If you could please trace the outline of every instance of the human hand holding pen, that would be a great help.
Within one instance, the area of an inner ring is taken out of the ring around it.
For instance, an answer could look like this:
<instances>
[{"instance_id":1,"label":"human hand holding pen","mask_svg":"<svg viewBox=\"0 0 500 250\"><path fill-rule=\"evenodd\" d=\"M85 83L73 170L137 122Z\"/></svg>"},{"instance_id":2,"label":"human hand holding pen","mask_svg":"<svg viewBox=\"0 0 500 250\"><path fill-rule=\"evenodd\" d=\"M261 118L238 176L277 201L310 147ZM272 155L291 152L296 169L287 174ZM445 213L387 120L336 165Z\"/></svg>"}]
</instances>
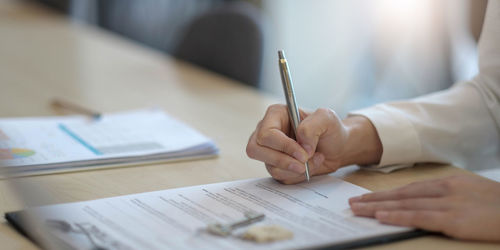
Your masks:
<instances>
[{"instance_id":1,"label":"human hand holding pen","mask_svg":"<svg viewBox=\"0 0 500 250\"><path fill-rule=\"evenodd\" d=\"M305 162L309 160L310 173L312 176L330 173L343 166L354 164L375 164L379 162L382 152L382 146L375 129L369 120L361 116L352 116L342 120L330 109L319 109L311 113L300 110L302 120L297 129L295 140L286 105L275 104L268 108L264 117L258 124L256 130L252 133L247 146L247 154L251 158L264 162L268 171L273 178L285 184L292 184L304 181Z\"/></svg>"}]
</instances>

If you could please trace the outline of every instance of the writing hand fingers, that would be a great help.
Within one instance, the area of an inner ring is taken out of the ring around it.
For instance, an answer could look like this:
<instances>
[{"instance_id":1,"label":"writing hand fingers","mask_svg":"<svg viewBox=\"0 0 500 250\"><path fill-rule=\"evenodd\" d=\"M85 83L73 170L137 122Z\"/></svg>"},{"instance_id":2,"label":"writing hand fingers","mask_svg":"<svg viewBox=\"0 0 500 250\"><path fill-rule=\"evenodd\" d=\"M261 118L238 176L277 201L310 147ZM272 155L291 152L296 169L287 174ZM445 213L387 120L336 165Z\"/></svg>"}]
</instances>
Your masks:
<instances>
[{"instance_id":1,"label":"writing hand fingers","mask_svg":"<svg viewBox=\"0 0 500 250\"><path fill-rule=\"evenodd\" d=\"M295 159L288 155L276 150L258 145L256 142L255 133L251 137L249 143L247 147L247 153L250 158L258 160L276 167L281 169L291 171L300 174L304 173L305 167L303 163Z\"/></svg>"},{"instance_id":2,"label":"writing hand fingers","mask_svg":"<svg viewBox=\"0 0 500 250\"><path fill-rule=\"evenodd\" d=\"M307 162L308 156L305 150L294 140L285 135L283 132L276 129L269 129L271 130L262 131L258 132L256 136L256 141L258 145L279 151L293 157L301 162Z\"/></svg>"},{"instance_id":3,"label":"writing hand fingers","mask_svg":"<svg viewBox=\"0 0 500 250\"><path fill-rule=\"evenodd\" d=\"M293 139L286 134L290 127L288 115L285 106L281 105L272 105L268 109L264 118L259 124L255 133L256 143L261 146L266 147L282 152L291 156L304 163L309 158L307 152Z\"/></svg>"},{"instance_id":4,"label":"writing hand fingers","mask_svg":"<svg viewBox=\"0 0 500 250\"><path fill-rule=\"evenodd\" d=\"M284 184L295 184L301 182L305 180L305 178L304 174L300 174L287 170L282 169L266 163L266 167L271 176L276 180Z\"/></svg>"}]
</instances>

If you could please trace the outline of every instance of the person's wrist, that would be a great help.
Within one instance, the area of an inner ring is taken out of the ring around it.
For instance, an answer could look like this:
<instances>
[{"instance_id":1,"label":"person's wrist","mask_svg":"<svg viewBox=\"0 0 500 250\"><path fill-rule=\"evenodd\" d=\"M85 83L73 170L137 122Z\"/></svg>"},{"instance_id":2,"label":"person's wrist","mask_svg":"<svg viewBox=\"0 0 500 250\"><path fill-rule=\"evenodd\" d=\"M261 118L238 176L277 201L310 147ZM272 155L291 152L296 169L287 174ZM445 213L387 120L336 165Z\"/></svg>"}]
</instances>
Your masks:
<instances>
[{"instance_id":1,"label":"person's wrist","mask_svg":"<svg viewBox=\"0 0 500 250\"><path fill-rule=\"evenodd\" d=\"M347 133L347 138L344 146L343 147L343 152L341 158L341 165L344 166L355 164L362 165L379 164L383 150L381 142L377 132L374 126L369 119L363 116L349 116L342 121Z\"/></svg>"}]
</instances>

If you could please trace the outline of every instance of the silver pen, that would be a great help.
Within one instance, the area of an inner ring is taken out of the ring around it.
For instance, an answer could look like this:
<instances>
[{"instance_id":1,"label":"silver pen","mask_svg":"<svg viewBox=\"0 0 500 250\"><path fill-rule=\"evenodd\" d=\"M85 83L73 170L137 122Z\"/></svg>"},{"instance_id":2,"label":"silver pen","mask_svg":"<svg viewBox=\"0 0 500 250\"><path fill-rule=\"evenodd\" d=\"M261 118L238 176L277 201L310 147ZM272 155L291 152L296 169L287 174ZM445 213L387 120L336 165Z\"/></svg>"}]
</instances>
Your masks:
<instances>
[{"instance_id":1,"label":"silver pen","mask_svg":"<svg viewBox=\"0 0 500 250\"><path fill-rule=\"evenodd\" d=\"M295 134L297 133L297 128L301 120L299 111L298 106L296 102L293 85L287 61L284 54L284 50L278 50L279 60L279 64L281 76L283 87L288 109L288 111L292 126ZM310 180L309 169L308 164L306 160L305 167L305 176L308 182Z\"/></svg>"}]
</instances>

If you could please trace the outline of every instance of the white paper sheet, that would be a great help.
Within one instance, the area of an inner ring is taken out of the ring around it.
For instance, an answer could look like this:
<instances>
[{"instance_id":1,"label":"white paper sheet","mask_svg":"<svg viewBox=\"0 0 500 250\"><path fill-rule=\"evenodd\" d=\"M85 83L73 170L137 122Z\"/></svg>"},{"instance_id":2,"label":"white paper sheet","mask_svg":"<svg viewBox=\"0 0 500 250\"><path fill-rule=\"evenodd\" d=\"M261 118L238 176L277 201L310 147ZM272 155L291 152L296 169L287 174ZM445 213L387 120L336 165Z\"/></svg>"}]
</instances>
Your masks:
<instances>
[{"instance_id":1,"label":"white paper sheet","mask_svg":"<svg viewBox=\"0 0 500 250\"><path fill-rule=\"evenodd\" d=\"M477 174L495 181L500 182L500 168L495 168L491 169L488 169L476 171L474 172Z\"/></svg>"},{"instance_id":2,"label":"white paper sheet","mask_svg":"<svg viewBox=\"0 0 500 250\"><path fill-rule=\"evenodd\" d=\"M311 182L294 185L282 185L269 178L220 183L109 198L91 201L39 207L26 210L36 224L50 226L43 230L54 235L59 239L77 248L88 249L98 246L114 249L286 249L305 248L349 241L382 235L409 231L413 229L383 225L372 219L353 216L347 202L348 198L369 191L332 176L314 177ZM244 229L237 230L233 236L226 238L209 234L203 230L208 224L216 222L226 223L241 219L245 211L263 212L267 217L258 224L267 225L279 225L294 232L293 239L271 243L256 243L243 240L238 237ZM57 229L53 222L71 225L72 231ZM95 245L89 240L89 236L77 231L83 227L90 235Z\"/></svg>"}]
</instances>

